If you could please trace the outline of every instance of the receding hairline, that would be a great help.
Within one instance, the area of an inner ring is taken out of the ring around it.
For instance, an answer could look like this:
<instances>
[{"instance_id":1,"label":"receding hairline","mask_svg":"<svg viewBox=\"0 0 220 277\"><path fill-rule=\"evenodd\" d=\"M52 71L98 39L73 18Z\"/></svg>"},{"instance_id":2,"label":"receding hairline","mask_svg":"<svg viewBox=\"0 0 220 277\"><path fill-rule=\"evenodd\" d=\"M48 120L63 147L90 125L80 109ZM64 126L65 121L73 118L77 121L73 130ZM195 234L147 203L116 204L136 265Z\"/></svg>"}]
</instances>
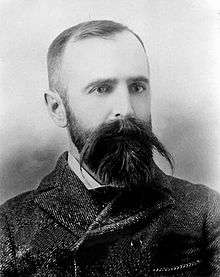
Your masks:
<instances>
[{"instance_id":1,"label":"receding hairline","mask_svg":"<svg viewBox=\"0 0 220 277\"><path fill-rule=\"evenodd\" d=\"M61 72L62 63L64 52L66 48L70 41L75 42L85 40L89 38L99 38L108 39L118 34L126 31L134 35L138 39L146 54L146 51L143 43L139 36L129 28L123 24L108 20L97 20L93 21L89 21L80 23L65 30L58 35L52 42L49 47L47 55L48 78L49 82L49 88L53 91L58 92L61 96L66 93L61 80Z\"/></svg>"}]
</instances>

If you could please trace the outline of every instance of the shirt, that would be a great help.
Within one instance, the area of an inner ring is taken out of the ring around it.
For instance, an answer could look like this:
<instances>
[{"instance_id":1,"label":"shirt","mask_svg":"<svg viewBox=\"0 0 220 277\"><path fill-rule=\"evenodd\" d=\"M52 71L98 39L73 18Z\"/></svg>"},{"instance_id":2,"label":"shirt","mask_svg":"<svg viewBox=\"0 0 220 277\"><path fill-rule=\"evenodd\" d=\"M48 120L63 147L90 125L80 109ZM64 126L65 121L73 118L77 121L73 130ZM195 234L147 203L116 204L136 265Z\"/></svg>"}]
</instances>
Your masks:
<instances>
[{"instance_id":1,"label":"shirt","mask_svg":"<svg viewBox=\"0 0 220 277\"><path fill-rule=\"evenodd\" d=\"M68 154L68 162L69 166L71 169L79 178L83 183L87 189L91 190L97 188L102 186L83 168L80 168L80 164L79 163L74 156L69 153Z\"/></svg>"}]
</instances>

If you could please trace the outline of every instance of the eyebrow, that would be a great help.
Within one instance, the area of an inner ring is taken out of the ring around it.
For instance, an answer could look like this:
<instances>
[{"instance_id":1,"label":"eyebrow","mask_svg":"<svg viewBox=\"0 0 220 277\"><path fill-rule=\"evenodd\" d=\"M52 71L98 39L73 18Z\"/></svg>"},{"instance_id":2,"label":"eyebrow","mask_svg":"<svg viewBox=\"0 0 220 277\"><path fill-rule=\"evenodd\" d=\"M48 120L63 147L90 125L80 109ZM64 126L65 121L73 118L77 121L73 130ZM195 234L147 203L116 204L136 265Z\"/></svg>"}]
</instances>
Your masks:
<instances>
[{"instance_id":1,"label":"eyebrow","mask_svg":"<svg viewBox=\"0 0 220 277\"><path fill-rule=\"evenodd\" d=\"M129 83L134 82L144 82L148 84L149 84L149 79L144 76L138 76L136 77L132 77L127 79L128 84Z\"/></svg>"},{"instance_id":2,"label":"eyebrow","mask_svg":"<svg viewBox=\"0 0 220 277\"><path fill-rule=\"evenodd\" d=\"M117 84L118 82L116 78L111 78L103 79L105 78L101 79L103 78L99 79L98 79L87 84L87 85L84 89L84 90L88 90L90 87L94 87L99 85L102 84Z\"/></svg>"},{"instance_id":3,"label":"eyebrow","mask_svg":"<svg viewBox=\"0 0 220 277\"><path fill-rule=\"evenodd\" d=\"M89 88L97 86L101 84L110 84L114 85L118 83L118 79L114 78L101 78L96 80L95 80L87 84L87 85L84 89L84 91L88 90ZM140 75L142 76L131 77L127 78L126 81L127 83L136 82L144 82L148 84L149 83L149 79L144 76Z\"/></svg>"}]
</instances>

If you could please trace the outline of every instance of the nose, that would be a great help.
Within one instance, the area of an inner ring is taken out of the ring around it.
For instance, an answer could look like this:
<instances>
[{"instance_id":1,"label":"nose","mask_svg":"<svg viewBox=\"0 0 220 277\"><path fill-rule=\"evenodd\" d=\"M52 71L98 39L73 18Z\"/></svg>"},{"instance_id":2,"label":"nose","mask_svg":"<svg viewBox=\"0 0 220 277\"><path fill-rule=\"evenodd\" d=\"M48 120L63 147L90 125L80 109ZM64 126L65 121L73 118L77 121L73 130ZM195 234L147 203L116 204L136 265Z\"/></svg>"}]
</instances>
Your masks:
<instances>
[{"instance_id":1,"label":"nose","mask_svg":"<svg viewBox=\"0 0 220 277\"><path fill-rule=\"evenodd\" d=\"M117 119L125 117L126 115L130 115L134 114L134 110L133 109L130 95L127 86L123 85L120 85L116 91L115 90L114 100L112 104L112 119Z\"/></svg>"}]
</instances>

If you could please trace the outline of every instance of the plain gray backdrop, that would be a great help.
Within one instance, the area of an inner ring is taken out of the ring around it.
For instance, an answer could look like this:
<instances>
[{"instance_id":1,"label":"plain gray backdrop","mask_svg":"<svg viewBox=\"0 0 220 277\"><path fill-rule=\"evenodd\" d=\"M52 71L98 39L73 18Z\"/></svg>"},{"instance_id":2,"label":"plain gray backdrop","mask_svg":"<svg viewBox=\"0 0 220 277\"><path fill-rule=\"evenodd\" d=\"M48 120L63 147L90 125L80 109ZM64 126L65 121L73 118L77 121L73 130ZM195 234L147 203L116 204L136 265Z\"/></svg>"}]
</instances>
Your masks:
<instances>
[{"instance_id":1,"label":"plain gray backdrop","mask_svg":"<svg viewBox=\"0 0 220 277\"><path fill-rule=\"evenodd\" d=\"M194 0L146 0L140 1L104 0L76 0L48 0L13 0L0 2L1 24L0 63L1 61L0 106L0 173L1 182L0 189L0 203L17 194L36 187L42 177L52 169L59 154L65 150L67 145L65 131L54 126L47 113L44 103L43 93L48 87L46 65L46 55L49 44L63 30L82 21L97 19L109 19L121 22L127 25L141 36L146 46L151 67L152 111L154 131L173 155L175 159L175 175L196 183L203 183L220 191L219 179L220 175L220 119L219 115L220 103L220 57L219 53L220 45L220 11L218 1ZM169 174L168 166L156 157L160 166Z\"/></svg>"}]
</instances>

